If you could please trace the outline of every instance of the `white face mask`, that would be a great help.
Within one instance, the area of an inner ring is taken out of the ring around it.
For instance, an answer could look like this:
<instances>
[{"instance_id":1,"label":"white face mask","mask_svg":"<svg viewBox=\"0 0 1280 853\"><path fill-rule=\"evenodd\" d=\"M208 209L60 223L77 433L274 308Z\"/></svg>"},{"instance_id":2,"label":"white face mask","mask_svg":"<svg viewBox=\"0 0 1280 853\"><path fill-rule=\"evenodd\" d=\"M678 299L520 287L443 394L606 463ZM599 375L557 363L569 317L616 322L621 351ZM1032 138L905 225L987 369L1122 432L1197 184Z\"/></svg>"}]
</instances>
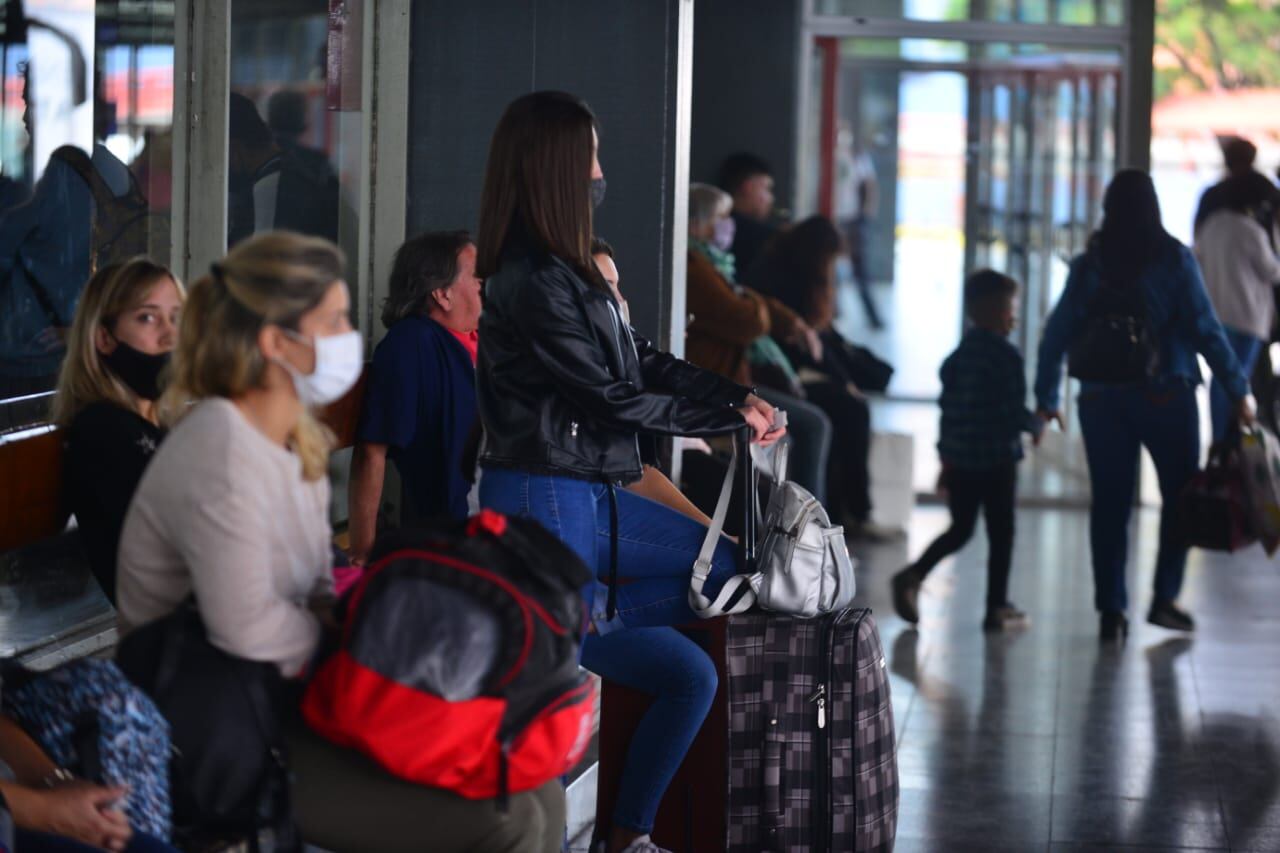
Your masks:
<instances>
[{"instance_id":1,"label":"white face mask","mask_svg":"<svg viewBox=\"0 0 1280 853\"><path fill-rule=\"evenodd\" d=\"M363 342L359 331L355 330L337 335L309 338L287 329L285 333L290 337L313 348L315 355L315 368L311 374L303 374L283 359L276 361L290 374L300 401L307 406L322 406L334 402L344 396L357 383L363 367Z\"/></svg>"}]
</instances>

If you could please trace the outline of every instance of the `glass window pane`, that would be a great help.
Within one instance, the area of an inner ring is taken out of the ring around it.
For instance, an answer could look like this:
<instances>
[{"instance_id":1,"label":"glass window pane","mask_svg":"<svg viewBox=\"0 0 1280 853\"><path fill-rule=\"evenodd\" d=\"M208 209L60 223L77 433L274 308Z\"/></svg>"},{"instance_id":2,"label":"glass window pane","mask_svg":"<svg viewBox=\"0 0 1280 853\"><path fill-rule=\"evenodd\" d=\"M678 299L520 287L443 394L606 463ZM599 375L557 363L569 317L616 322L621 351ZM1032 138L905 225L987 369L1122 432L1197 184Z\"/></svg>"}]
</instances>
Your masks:
<instances>
[{"instance_id":1,"label":"glass window pane","mask_svg":"<svg viewBox=\"0 0 1280 853\"><path fill-rule=\"evenodd\" d=\"M323 237L340 244L347 254L353 306L360 306L354 274L357 266L357 214L361 200L362 128L361 46L363 3L358 0L330 4L329 0L283 0L265 5L257 0L235 0L232 4L230 65L231 91L228 163L228 243L231 247L252 234L280 228Z\"/></svg>"},{"instance_id":2,"label":"glass window pane","mask_svg":"<svg viewBox=\"0 0 1280 853\"><path fill-rule=\"evenodd\" d=\"M52 390L65 350L65 339L86 280L96 268L142 253L167 264L170 247L170 201L173 99L173 2L94 2L90 0L14 0L4 3L0 60L4 86L0 90L0 433L44 418L49 400L36 398L20 406L7 401Z\"/></svg>"},{"instance_id":3,"label":"glass window pane","mask_svg":"<svg viewBox=\"0 0 1280 853\"><path fill-rule=\"evenodd\" d=\"M814 0L814 11L816 15L936 21L972 21L1091 26L1103 25L1112 26L1121 24L1124 19L1124 0Z\"/></svg>"}]
</instances>

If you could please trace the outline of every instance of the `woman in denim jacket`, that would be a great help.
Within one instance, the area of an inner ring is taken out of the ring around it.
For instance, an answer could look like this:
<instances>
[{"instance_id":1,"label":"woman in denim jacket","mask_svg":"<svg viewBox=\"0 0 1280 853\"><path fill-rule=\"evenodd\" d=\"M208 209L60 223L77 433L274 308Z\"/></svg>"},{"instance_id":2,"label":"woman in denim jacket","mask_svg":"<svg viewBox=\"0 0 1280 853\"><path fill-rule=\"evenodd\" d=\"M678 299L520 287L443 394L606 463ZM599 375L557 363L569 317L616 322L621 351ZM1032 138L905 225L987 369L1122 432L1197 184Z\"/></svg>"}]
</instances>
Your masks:
<instances>
[{"instance_id":1,"label":"woman in denim jacket","mask_svg":"<svg viewBox=\"0 0 1280 853\"><path fill-rule=\"evenodd\" d=\"M1104 281L1114 287L1140 286L1159 361L1154 374L1147 382L1128 384L1083 383L1078 404L1092 489L1091 542L1096 608L1101 614L1101 639L1121 640L1128 631L1125 573L1128 548L1128 525L1135 496L1140 447L1146 447L1156 466L1163 500L1159 550L1148 622L1174 630L1189 631L1195 627L1191 616L1175 604L1182 585L1188 549L1177 530L1177 497L1198 469L1200 445L1196 388L1203 381L1197 356L1202 354L1233 402L1240 422L1252 423L1255 412L1248 381L1211 306L1194 254L1163 229L1155 188L1146 172L1125 169L1114 177L1104 196L1104 220L1085 251L1072 262L1065 290L1048 320L1041 343L1035 392L1041 417L1061 422L1062 363L1068 349L1087 326L1093 298Z\"/></svg>"}]
</instances>

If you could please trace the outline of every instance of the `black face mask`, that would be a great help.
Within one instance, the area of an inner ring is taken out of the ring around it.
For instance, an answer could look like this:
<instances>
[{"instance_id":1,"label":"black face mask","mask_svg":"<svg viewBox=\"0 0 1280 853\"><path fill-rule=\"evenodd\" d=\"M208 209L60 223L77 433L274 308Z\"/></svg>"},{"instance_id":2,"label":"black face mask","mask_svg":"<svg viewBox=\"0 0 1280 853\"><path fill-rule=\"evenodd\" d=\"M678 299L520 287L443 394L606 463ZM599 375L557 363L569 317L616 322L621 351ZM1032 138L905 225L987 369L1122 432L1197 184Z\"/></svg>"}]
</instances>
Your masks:
<instances>
[{"instance_id":1,"label":"black face mask","mask_svg":"<svg viewBox=\"0 0 1280 853\"><path fill-rule=\"evenodd\" d=\"M115 351L103 356L103 361L112 372L143 400L155 401L160 395L159 379L162 371L170 361L172 353L150 354L144 353L123 342L118 342Z\"/></svg>"},{"instance_id":2,"label":"black face mask","mask_svg":"<svg viewBox=\"0 0 1280 853\"><path fill-rule=\"evenodd\" d=\"M606 192L606 180L602 177L600 178L593 178L591 181L591 197L593 208L599 208L604 200Z\"/></svg>"}]
</instances>

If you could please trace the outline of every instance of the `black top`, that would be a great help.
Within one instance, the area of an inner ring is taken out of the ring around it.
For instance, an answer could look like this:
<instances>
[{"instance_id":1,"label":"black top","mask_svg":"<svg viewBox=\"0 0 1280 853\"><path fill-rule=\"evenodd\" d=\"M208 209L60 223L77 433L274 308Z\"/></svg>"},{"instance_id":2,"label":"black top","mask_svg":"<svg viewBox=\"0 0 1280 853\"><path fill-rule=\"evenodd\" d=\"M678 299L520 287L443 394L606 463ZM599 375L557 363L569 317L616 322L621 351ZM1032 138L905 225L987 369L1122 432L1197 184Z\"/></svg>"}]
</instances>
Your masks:
<instances>
[{"instance_id":1,"label":"black top","mask_svg":"<svg viewBox=\"0 0 1280 853\"><path fill-rule=\"evenodd\" d=\"M761 221L736 213L732 215L735 225L735 234L732 249L735 258L736 268L740 271L746 271L759 259L765 246L778 229L774 223L767 221Z\"/></svg>"},{"instance_id":2,"label":"black top","mask_svg":"<svg viewBox=\"0 0 1280 853\"><path fill-rule=\"evenodd\" d=\"M1257 211L1265 231L1270 234L1270 219L1280 201L1280 189L1262 173L1252 170L1247 173L1228 177L1208 188L1201 196L1194 219L1194 226L1197 230L1215 211L1237 205L1253 208L1267 208Z\"/></svg>"},{"instance_id":3,"label":"black top","mask_svg":"<svg viewBox=\"0 0 1280 853\"><path fill-rule=\"evenodd\" d=\"M485 282L485 308L480 325L476 399L485 433L481 464L543 473L626 483L641 478L640 435L709 435L730 433L744 424L733 407L742 403L749 390L655 348L623 323L615 300L604 288L593 287L560 258L516 243L505 252L499 270Z\"/></svg>"},{"instance_id":4,"label":"black top","mask_svg":"<svg viewBox=\"0 0 1280 853\"><path fill-rule=\"evenodd\" d=\"M164 435L162 430L136 413L106 401L89 405L77 415L68 429L65 442L64 493L69 508L76 518L93 573L107 598L114 604L116 599L117 549L128 506L146 467Z\"/></svg>"}]
</instances>

